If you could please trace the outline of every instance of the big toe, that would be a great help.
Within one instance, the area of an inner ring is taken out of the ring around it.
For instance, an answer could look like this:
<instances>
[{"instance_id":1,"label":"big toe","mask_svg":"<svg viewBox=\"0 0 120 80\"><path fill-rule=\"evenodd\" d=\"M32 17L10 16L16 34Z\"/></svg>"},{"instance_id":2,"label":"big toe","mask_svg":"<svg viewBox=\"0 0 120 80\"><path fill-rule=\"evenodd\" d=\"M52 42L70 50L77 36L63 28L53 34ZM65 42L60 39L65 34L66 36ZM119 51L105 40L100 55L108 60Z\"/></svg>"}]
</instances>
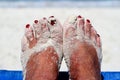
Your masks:
<instances>
[{"instance_id":1,"label":"big toe","mask_svg":"<svg viewBox=\"0 0 120 80\"><path fill-rule=\"evenodd\" d=\"M77 36L76 31L76 16L70 16L64 24L64 37L67 38L71 39Z\"/></svg>"},{"instance_id":2,"label":"big toe","mask_svg":"<svg viewBox=\"0 0 120 80\"><path fill-rule=\"evenodd\" d=\"M51 38L56 41L60 43L64 42L63 41L63 26L62 28L61 24L58 19L57 20L54 16L50 16L48 20L48 23L51 35Z\"/></svg>"}]
</instances>

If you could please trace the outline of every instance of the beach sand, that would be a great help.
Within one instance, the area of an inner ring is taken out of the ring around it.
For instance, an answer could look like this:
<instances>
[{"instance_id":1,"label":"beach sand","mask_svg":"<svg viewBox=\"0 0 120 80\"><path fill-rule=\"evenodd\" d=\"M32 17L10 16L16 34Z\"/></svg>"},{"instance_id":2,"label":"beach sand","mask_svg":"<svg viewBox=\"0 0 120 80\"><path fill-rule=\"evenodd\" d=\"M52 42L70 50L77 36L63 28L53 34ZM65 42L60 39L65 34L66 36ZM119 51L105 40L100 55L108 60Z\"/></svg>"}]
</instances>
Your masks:
<instances>
[{"instance_id":1,"label":"beach sand","mask_svg":"<svg viewBox=\"0 0 120 80\"><path fill-rule=\"evenodd\" d=\"M35 19L39 19L43 17L48 17L52 15L53 15L59 19L62 25L67 18L67 17L72 15L75 14L79 14L84 17L90 19L93 25L100 35L101 35L103 48L103 58L102 67L102 71L120 71L120 36L119 38L120 32L120 8L0 8L0 69L15 70L20 70L22 69L20 60L21 50L21 39L24 33L24 28L27 23L30 23L32 26L32 24ZM67 68L65 62L63 61L60 71L67 71Z\"/></svg>"}]
</instances>

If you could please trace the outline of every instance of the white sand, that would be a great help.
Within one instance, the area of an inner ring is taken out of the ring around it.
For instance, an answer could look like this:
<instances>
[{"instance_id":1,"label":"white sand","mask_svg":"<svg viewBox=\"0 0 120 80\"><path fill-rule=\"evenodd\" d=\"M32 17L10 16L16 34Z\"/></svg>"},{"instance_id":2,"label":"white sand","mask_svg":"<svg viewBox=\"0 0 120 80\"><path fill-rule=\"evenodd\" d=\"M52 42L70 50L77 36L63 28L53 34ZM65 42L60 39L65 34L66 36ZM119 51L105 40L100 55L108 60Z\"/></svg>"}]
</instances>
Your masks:
<instances>
[{"instance_id":1,"label":"white sand","mask_svg":"<svg viewBox=\"0 0 120 80\"><path fill-rule=\"evenodd\" d=\"M32 24L34 19L40 19L40 18L45 16L47 17L53 15L55 16L63 23L67 17L73 14L78 14L78 13L86 18L89 18L91 21L94 27L97 29L98 33L100 33L102 39L103 45L103 56L102 71L120 71L120 51L119 53L120 47L120 36L119 38L120 32L120 9L114 8L80 8L76 9L72 8L33 8L13 8L15 9L9 8L0 8L0 52L0 69L19 70L21 70L20 56L21 52L21 40L22 36L24 33L24 27L26 23L30 23ZM65 63L63 62L61 69L62 71L66 71L67 69Z\"/></svg>"}]
</instances>

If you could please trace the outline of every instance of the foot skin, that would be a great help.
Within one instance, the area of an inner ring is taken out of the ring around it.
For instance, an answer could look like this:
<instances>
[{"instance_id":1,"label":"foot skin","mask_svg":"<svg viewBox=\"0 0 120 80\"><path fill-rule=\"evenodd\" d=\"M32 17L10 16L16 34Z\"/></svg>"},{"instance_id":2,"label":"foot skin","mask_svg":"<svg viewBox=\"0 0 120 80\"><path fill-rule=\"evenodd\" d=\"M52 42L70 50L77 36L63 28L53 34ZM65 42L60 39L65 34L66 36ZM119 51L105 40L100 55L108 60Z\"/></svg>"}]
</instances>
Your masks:
<instances>
[{"instance_id":1,"label":"foot skin","mask_svg":"<svg viewBox=\"0 0 120 80\"><path fill-rule=\"evenodd\" d=\"M22 52L23 52L21 56L22 66L23 66L24 80L57 80L58 72L61 63L62 57L62 36L62 26L61 26L59 21L52 16L47 20L48 19L44 18L42 19L38 21L39 20L35 20L33 26L29 26L31 25L29 24L26 25L25 34L23 38L22 39Z\"/></svg>"},{"instance_id":2,"label":"foot skin","mask_svg":"<svg viewBox=\"0 0 120 80\"><path fill-rule=\"evenodd\" d=\"M100 69L101 59L102 61L101 44L100 37L95 30L88 19L86 21L80 16L73 16L75 17L71 17L65 22L64 26L63 43L63 49L65 60L69 69L70 73L70 79L75 80L101 80Z\"/></svg>"}]
</instances>

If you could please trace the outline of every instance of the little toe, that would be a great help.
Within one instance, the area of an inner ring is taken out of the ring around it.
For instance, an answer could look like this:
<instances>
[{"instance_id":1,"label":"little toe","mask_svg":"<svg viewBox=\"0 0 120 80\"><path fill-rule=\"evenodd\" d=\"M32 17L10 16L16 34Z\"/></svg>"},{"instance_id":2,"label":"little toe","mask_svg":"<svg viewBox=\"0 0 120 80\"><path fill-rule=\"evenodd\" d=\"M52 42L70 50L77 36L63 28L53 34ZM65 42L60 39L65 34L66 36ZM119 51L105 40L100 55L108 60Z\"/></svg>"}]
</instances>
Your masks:
<instances>
[{"instance_id":1,"label":"little toe","mask_svg":"<svg viewBox=\"0 0 120 80\"><path fill-rule=\"evenodd\" d=\"M92 41L96 44L97 36L97 32L92 26L91 31L91 37Z\"/></svg>"},{"instance_id":2,"label":"little toe","mask_svg":"<svg viewBox=\"0 0 120 80\"><path fill-rule=\"evenodd\" d=\"M28 49L29 45L28 41L26 37L27 36L23 36L22 40L21 41L21 51L23 52Z\"/></svg>"},{"instance_id":3,"label":"little toe","mask_svg":"<svg viewBox=\"0 0 120 80\"><path fill-rule=\"evenodd\" d=\"M36 43L36 39L35 41L33 30L31 26L29 25L31 24L27 24L25 30L25 34L22 40L22 51L24 51L29 48L32 48Z\"/></svg>"},{"instance_id":4,"label":"little toe","mask_svg":"<svg viewBox=\"0 0 120 80\"><path fill-rule=\"evenodd\" d=\"M31 24L27 24L25 30L25 35L28 40L28 41L32 41L34 38L33 28L29 25Z\"/></svg>"},{"instance_id":5,"label":"little toe","mask_svg":"<svg viewBox=\"0 0 120 80\"><path fill-rule=\"evenodd\" d=\"M97 39L96 42L97 40L97 44L100 48L102 44L101 43L100 35L98 33L97 35Z\"/></svg>"}]
</instances>

